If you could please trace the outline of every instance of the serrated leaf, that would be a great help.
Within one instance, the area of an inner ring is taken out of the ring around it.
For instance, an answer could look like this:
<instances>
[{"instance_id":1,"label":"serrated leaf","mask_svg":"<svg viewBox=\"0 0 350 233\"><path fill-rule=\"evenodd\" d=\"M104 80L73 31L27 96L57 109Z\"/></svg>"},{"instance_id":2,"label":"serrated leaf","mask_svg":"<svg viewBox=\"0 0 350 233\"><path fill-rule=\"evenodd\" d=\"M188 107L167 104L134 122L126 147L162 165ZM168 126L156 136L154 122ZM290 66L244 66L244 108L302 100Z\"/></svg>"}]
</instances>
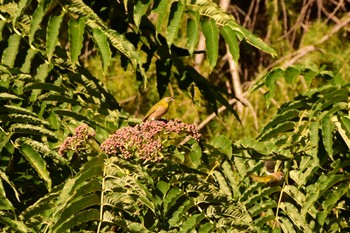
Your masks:
<instances>
[{"instance_id":1,"label":"serrated leaf","mask_svg":"<svg viewBox=\"0 0 350 233\"><path fill-rule=\"evenodd\" d=\"M11 100L22 100L22 98L17 96L17 95L10 94L8 93L3 92L1 93L0 94L0 99Z\"/></svg>"},{"instance_id":2,"label":"serrated leaf","mask_svg":"<svg viewBox=\"0 0 350 233\"><path fill-rule=\"evenodd\" d=\"M304 232L312 233L313 232L308 223L307 223L305 218L301 215L300 214L298 210L292 203L286 202L281 202L280 204L280 208L283 210L297 227Z\"/></svg>"},{"instance_id":3,"label":"serrated leaf","mask_svg":"<svg viewBox=\"0 0 350 233\"><path fill-rule=\"evenodd\" d=\"M262 227L267 223L275 220L275 215L274 215L270 213L267 214L269 215L264 215L259 217L259 218L254 221L254 225L258 227Z\"/></svg>"},{"instance_id":4,"label":"serrated leaf","mask_svg":"<svg viewBox=\"0 0 350 233\"><path fill-rule=\"evenodd\" d=\"M158 182L156 186L156 187L163 195L164 197L168 191L170 187L170 183L166 182L161 180L161 181Z\"/></svg>"},{"instance_id":5,"label":"serrated leaf","mask_svg":"<svg viewBox=\"0 0 350 233\"><path fill-rule=\"evenodd\" d=\"M7 24L6 21L0 21L0 41L4 40L3 39L3 33L2 33L5 26Z\"/></svg>"},{"instance_id":6,"label":"serrated leaf","mask_svg":"<svg viewBox=\"0 0 350 233\"><path fill-rule=\"evenodd\" d=\"M70 110L65 110L61 109L63 110L54 110L54 112L58 115L62 116L66 116L71 117L77 120L84 121L85 121L92 125L93 125L104 128L103 127L103 125L96 121L94 121L90 120L87 116L79 113L74 112Z\"/></svg>"},{"instance_id":7,"label":"serrated leaf","mask_svg":"<svg viewBox=\"0 0 350 233\"><path fill-rule=\"evenodd\" d=\"M270 209L276 208L277 206L277 205L276 201L268 199L269 200L265 200L257 204L252 206L248 211L249 211L251 217L254 217Z\"/></svg>"},{"instance_id":8,"label":"serrated leaf","mask_svg":"<svg viewBox=\"0 0 350 233\"><path fill-rule=\"evenodd\" d=\"M110 64L112 54L107 39L106 35L100 30L98 29L93 29L93 34L94 40L97 46L100 56L102 60L103 67L103 71L106 73Z\"/></svg>"},{"instance_id":9,"label":"serrated leaf","mask_svg":"<svg viewBox=\"0 0 350 233\"><path fill-rule=\"evenodd\" d=\"M135 5L135 2L134 5L134 20L136 27L139 27L141 21L142 15L143 17L146 13L149 6L151 2L151 1L138 0Z\"/></svg>"},{"instance_id":10,"label":"serrated leaf","mask_svg":"<svg viewBox=\"0 0 350 233\"><path fill-rule=\"evenodd\" d=\"M31 146L24 143L20 145L19 146L19 150L21 153L36 171L40 177L44 180L48 191L50 191L52 183L49 172L46 167L46 161L42 158L40 154L34 150Z\"/></svg>"},{"instance_id":11,"label":"serrated leaf","mask_svg":"<svg viewBox=\"0 0 350 233\"><path fill-rule=\"evenodd\" d=\"M46 50L49 63L50 62L54 51L58 41L59 30L63 19L64 15L62 12L59 16L54 16L54 15L50 17L47 28L46 41Z\"/></svg>"},{"instance_id":12,"label":"serrated leaf","mask_svg":"<svg viewBox=\"0 0 350 233\"><path fill-rule=\"evenodd\" d=\"M21 72L26 73L30 73L31 65L32 65L32 61L34 58L38 51L39 50L36 50L30 47L27 51L27 53L24 63L23 62L21 69L20 67Z\"/></svg>"},{"instance_id":13,"label":"serrated leaf","mask_svg":"<svg viewBox=\"0 0 350 233\"><path fill-rule=\"evenodd\" d=\"M134 68L138 70L142 76L143 80L143 88L147 87L147 77L144 69L142 66L142 60L138 52L135 48L133 44L122 35L115 31L111 29L107 29L106 31L105 29L105 33L108 38L113 46L126 56L130 61Z\"/></svg>"},{"instance_id":14,"label":"serrated leaf","mask_svg":"<svg viewBox=\"0 0 350 233\"><path fill-rule=\"evenodd\" d=\"M260 191L261 192L249 196L249 198L243 203L245 203L247 207L252 208L250 207L256 205L256 202L258 202L261 200L263 200L270 195L274 193L280 192L282 187L278 186L269 187L271 186L262 185L266 187ZM259 185L255 187L261 187L261 185Z\"/></svg>"},{"instance_id":15,"label":"serrated leaf","mask_svg":"<svg viewBox=\"0 0 350 233\"><path fill-rule=\"evenodd\" d=\"M213 172L217 181L219 185L220 190L227 196L231 198L232 198L232 194L228 184L227 183L224 177L220 172L215 170L214 172Z\"/></svg>"},{"instance_id":16,"label":"serrated leaf","mask_svg":"<svg viewBox=\"0 0 350 233\"><path fill-rule=\"evenodd\" d=\"M323 118L321 123L322 133L322 140L327 153L328 153L328 155L333 161L333 123L331 120L330 116L327 116Z\"/></svg>"},{"instance_id":17,"label":"serrated leaf","mask_svg":"<svg viewBox=\"0 0 350 233\"><path fill-rule=\"evenodd\" d=\"M262 135L268 131L269 130L281 123L286 122L284 121L289 121L295 118L298 118L300 113L299 112L298 110L294 109L290 109L276 115L276 117L266 125L262 131Z\"/></svg>"},{"instance_id":18,"label":"serrated leaf","mask_svg":"<svg viewBox=\"0 0 350 233\"><path fill-rule=\"evenodd\" d=\"M304 72L304 78L308 86L310 86L311 83L313 78L317 76L318 73L316 71L310 70L308 70Z\"/></svg>"},{"instance_id":19,"label":"serrated leaf","mask_svg":"<svg viewBox=\"0 0 350 233\"><path fill-rule=\"evenodd\" d=\"M151 193L145 185L140 182L141 181L136 180L136 184L137 184L139 189L136 192L139 197L139 198L148 208L154 212L155 212L155 204L153 195Z\"/></svg>"},{"instance_id":20,"label":"serrated leaf","mask_svg":"<svg viewBox=\"0 0 350 233\"><path fill-rule=\"evenodd\" d=\"M77 105L79 106L83 105L83 103L75 99L67 97L62 95L52 94L44 94L38 97L40 98L37 98L41 101L55 101L68 103L73 105Z\"/></svg>"},{"instance_id":21,"label":"serrated leaf","mask_svg":"<svg viewBox=\"0 0 350 233\"><path fill-rule=\"evenodd\" d=\"M259 136L259 140L266 141L264 140L270 139L281 133L285 133L289 131L291 131L296 128L295 127L296 123L291 121L288 121L284 122L275 126L276 127L271 128L265 132L263 132L263 134Z\"/></svg>"},{"instance_id":22,"label":"serrated leaf","mask_svg":"<svg viewBox=\"0 0 350 233\"><path fill-rule=\"evenodd\" d=\"M183 194L181 190L176 187L172 188L171 188L168 193L165 197L163 203L164 209L166 214L169 210L175 203Z\"/></svg>"},{"instance_id":23,"label":"serrated leaf","mask_svg":"<svg viewBox=\"0 0 350 233\"><path fill-rule=\"evenodd\" d=\"M322 206L325 211L329 212L343 196L344 195L349 191L349 185L345 183L341 183L336 189L332 190L330 190L331 192L327 198L326 197L322 203Z\"/></svg>"},{"instance_id":24,"label":"serrated leaf","mask_svg":"<svg viewBox=\"0 0 350 233\"><path fill-rule=\"evenodd\" d=\"M9 129L9 132L16 133L26 134L43 136L44 135L54 138L56 138L56 136L52 131L45 128L41 126L32 125L28 124L19 123L15 123L14 125L13 123Z\"/></svg>"},{"instance_id":25,"label":"serrated leaf","mask_svg":"<svg viewBox=\"0 0 350 233\"><path fill-rule=\"evenodd\" d=\"M31 21L29 35L29 42L31 45L35 37L35 34L40 27L40 25L44 17L44 16L48 9L52 1L53 0L41 0L38 5L33 14Z\"/></svg>"},{"instance_id":26,"label":"serrated leaf","mask_svg":"<svg viewBox=\"0 0 350 233\"><path fill-rule=\"evenodd\" d=\"M42 197L34 204L25 209L21 214L21 217L23 217L23 219L32 219L39 215L39 216L43 214L44 212L48 214L50 214L53 212L54 202L59 195L59 193L61 190L63 186L63 184L61 184L54 187L53 188L48 194L43 197Z\"/></svg>"},{"instance_id":27,"label":"serrated leaf","mask_svg":"<svg viewBox=\"0 0 350 233\"><path fill-rule=\"evenodd\" d=\"M18 17L20 17L21 16L24 9L27 5L29 0L20 0L17 5L17 8L15 13L12 18L12 24L15 25L17 21Z\"/></svg>"},{"instance_id":28,"label":"serrated leaf","mask_svg":"<svg viewBox=\"0 0 350 233\"><path fill-rule=\"evenodd\" d=\"M6 216L4 212L3 211L1 218L1 223L5 225L6 226L11 227L12 231L10 232L16 232L18 231L22 233L26 233L31 231L26 225L24 222L17 219L16 218L17 216L10 217Z\"/></svg>"},{"instance_id":29,"label":"serrated leaf","mask_svg":"<svg viewBox=\"0 0 350 233\"><path fill-rule=\"evenodd\" d=\"M302 207L301 212L300 212L302 216L305 216L311 206L313 206L316 201L329 189L333 187L336 184L342 181L350 179L347 175L333 175L327 176L323 174L319 178L314 185L309 190L306 196L306 199L304 204Z\"/></svg>"},{"instance_id":30,"label":"serrated leaf","mask_svg":"<svg viewBox=\"0 0 350 233\"><path fill-rule=\"evenodd\" d=\"M228 26L225 26L220 29L220 33L224 38L229 48L229 50L235 62L238 63L239 58L240 54L239 44L237 40L236 34L234 30L232 30L232 28Z\"/></svg>"},{"instance_id":31,"label":"serrated leaf","mask_svg":"<svg viewBox=\"0 0 350 233\"><path fill-rule=\"evenodd\" d=\"M187 45L190 55L192 56L199 39L199 16L198 11L197 13L194 18L194 19L189 18L187 21Z\"/></svg>"},{"instance_id":32,"label":"serrated leaf","mask_svg":"<svg viewBox=\"0 0 350 233\"><path fill-rule=\"evenodd\" d=\"M292 224L292 222L286 217L279 217L279 221L280 220L282 224L280 224L281 228L283 231L284 232L292 233L296 233L295 229L294 228L294 224Z\"/></svg>"},{"instance_id":33,"label":"serrated leaf","mask_svg":"<svg viewBox=\"0 0 350 233\"><path fill-rule=\"evenodd\" d=\"M268 53L274 57L278 55L277 54L275 50L271 47L267 45L264 41L256 36L252 33L246 29L242 27L237 27L237 24L233 22L230 22L229 24L232 28L233 30L237 31L244 36L244 39L250 44L255 47Z\"/></svg>"},{"instance_id":34,"label":"serrated leaf","mask_svg":"<svg viewBox=\"0 0 350 233\"><path fill-rule=\"evenodd\" d=\"M346 90L344 89L340 89L332 90L332 87L321 92L324 95L320 98L313 104L311 113L311 117L315 116L320 113L319 112L324 110L331 106L333 107L342 103L347 103L348 94Z\"/></svg>"},{"instance_id":35,"label":"serrated leaf","mask_svg":"<svg viewBox=\"0 0 350 233\"><path fill-rule=\"evenodd\" d=\"M199 147L198 143L193 143L191 147L191 150L188 157L189 157L191 165L195 168L196 168L200 165L202 161L201 158L202 154L200 146Z\"/></svg>"},{"instance_id":36,"label":"serrated leaf","mask_svg":"<svg viewBox=\"0 0 350 233\"><path fill-rule=\"evenodd\" d=\"M66 221L56 229L57 228L52 229L52 232L56 233L59 232L64 232L69 229L82 223L95 220L96 221L100 220L100 214L99 210L95 209L88 209L90 210L86 210L82 211L68 219L64 220Z\"/></svg>"},{"instance_id":37,"label":"serrated leaf","mask_svg":"<svg viewBox=\"0 0 350 233\"><path fill-rule=\"evenodd\" d=\"M58 217L59 217L55 224L54 228L58 228L66 222L66 220L82 211L92 206L99 206L101 203L101 198L99 195L92 193L94 194L91 194L79 197L75 197L72 203L63 210Z\"/></svg>"},{"instance_id":38,"label":"serrated leaf","mask_svg":"<svg viewBox=\"0 0 350 233\"><path fill-rule=\"evenodd\" d=\"M242 177L246 176L247 172L246 164L246 160L242 158L238 157L234 157L234 162L235 166L241 177Z\"/></svg>"},{"instance_id":39,"label":"serrated leaf","mask_svg":"<svg viewBox=\"0 0 350 233\"><path fill-rule=\"evenodd\" d=\"M20 106L10 105L5 105L4 104L3 109L7 111L5 112L12 113L17 113L30 115L37 116L37 114L30 110L26 108L18 107Z\"/></svg>"},{"instance_id":40,"label":"serrated leaf","mask_svg":"<svg viewBox=\"0 0 350 233\"><path fill-rule=\"evenodd\" d=\"M213 231L215 227L212 223L208 222L204 224L201 224L200 229L199 227L198 233L209 233Z\"/></svg>"},{"instance_id":41,"label":"serrated leaf","mask_svg":"<svg viewBox=\"0 0 350 233\"><path fill-rule=\"evenodd\" d=\"M232 157L232 143L229 138L223 135L220 135L213 138L210 144L217 149L223 153L226 154L229 159Z\"/></svg>"},{"instance_id":42,"label":"serrated leaf","mask_svg":"<svg viewBox=\"0 0 350 233\"><path fill-rule=\"evenodd\" d=\"M205 216L204 213L200 213L202 214L195 214L189 217L180 228L179 233L186 233L193 229L203 220Z\"/></svg>"},{"instance_id":43,"label":"serrated leaf","mask_svg":"<svg viewBox=\"0 0 350 233\"><path fill-rule=\"evenodd\" d=\"M233 189L233 195L236 197L238 197L238 191L235 190L238 190L239 180L239 176L237 171L233 170L233 168L229 162L228 161L224 161L222 165L223 173L225 177L229 182L231 189L232 191Z\"/></svg>"},{"instance_id":44,"label":"serrated leaf","mask_svg":"<svg viewBox=\"0 0 350 233\"><path fill-rule=\"evenodd\" d=\"M319 161L319 159L317 155L318 151L319 132L319 122L315 121L310 124L310 131L309 135L310 139L310 145L312 149L312 156L314 160L314 164L317 160L317 164Z\"/></svg>"},{"instance_id":45,"label":"serrated leaf","mask_svg":"<svg viewBox=\"0 0 350 233\"><path fill-rule=\"evenodd\" d=\"M265 84L268 89L271 89L275 87L275 83L282 77L283 77L284 71L282 69L278 68L274 69L267 74L265 80Z\"/></svg>"},{"instance_id":46,"label":"serrated leaf","mask_svg":"<svg viewBox=\"0 0 350 233\"><path fill-rule=\"evenodd\" d=\"M7 143L10 141L11 135L12 134L9 134L1 129L0 132L0 154L5 146L6 148ZM1 173L1 169L0 171Z\"/></svg>"},{"instance_id":47,"label":"serrated leaf","mask_svg":"<svg viewBox=\"0 0 350 233\"><path fill-rule=\"evenodd\" d=\"M4 121L5 122L11 122L32 124L50 126L48 122L35 116L25 114L11 113L10 114L2 115L0 115L0 119Z\"/></svg>"},{"instance_id":48,"label":"serrated leaf","mask_svg":"<svg viewBox=\"0 0 350 233\"><path fill-rule=\"evenodd\" d=\"M78 60L79 55L81 54L81 50L83 46L84 37L84 33L85 23L83 18L79 18L78 20L71 18L69 22L69 28L68 33L69 31L70 53L71 63L73 67L75 67Z\"/></svg>"},{"instance_id":49,"label":"serrated leaf","mask_svg":"<svg viewBox=\"0 0 350 233\"><path fill-rule=\"evenodd\" d=\"M70 202L70 200L74 199L74 193L78 193L79 196L79 188L83 193L86 184L85 181L91 181L92 178L101 178L103 173L104 162L105 156L104 154L99 154L101 155L95 157L84 164L80 171L76 176L72 178L67 180L64 185L55 204L56 206L52 215L52 218L59 216L61 212L65 209ZM80 189L82 187L84 189Z\"/></svg>"},{"instance_id":50,"label":"serrated leaf","mask_svg":"<svg viewBox=\"0 0 350 233\"><path fill-rule=\"evenodd\" d=\"M167 6L168 3L171 3L167 0L158 0L160 1L155 1L159 4L155 4L153 11L154 12L158 14L158 20L157 18L156 30L158 34L161 30L162 25L165 17L166 16L168 15Z\"/></svg>"},{"instance_id":51,"label":"serrated leaf","mask_svg":"<svg viewBox=\"0 0 350 233\"><path fill-rule=\"evenodd\" d=\"M59 86L55 85L51 83L33 82L31 83L27 83L24 87L24 91L29 91L37 89L44 90L52 91L60 93L64 93L65 91L65 89Z\"/></svg>"},{"instance_id":52,"label":"serrated leaf","mask_svg":"<svg viewBox=\"0 0 350 233\"><path fill-rule=\"evenodd\" d=\"M303 206L305 202L306 198L305 194L297 187L292 185L286 185L283 190L283 191L291 197L298 205ZM308 209L308 213L313 217L316 217L316 215L318 211L313 205L312 207ZM290 172L291 176L295 177L295 170L294 170ZM305 184L303 184L297 183L300 186Z\"/></svg>"},{"instance_id":53,"label":"serrated leaf","mask_svg":"<svg viewBox=\"0 0 350 233\"><path fill-rule=\"evenodd\" d=\"M350 117L346 116L342 116L341 118L340 116L340 121L344 130L349 137L350 137Z\"/></svg>"},{"instance_id":54,"label":"serrated leaf","mask_svg":"<svg viewBox=\"0 0 350 233\"><path fill-rule=\"evenodd\" d=\"M18 53L19 47L21 40L21 36L17 34L12 34L8 39L8 44L7 48L3 50L1 61L2 64L7 66L11 68L13 67Z\"/></svg>"},{"instance_id":55,"label":"serrated leaf","mask_svg":"<svg viewBox=\"0 0 350 233\"><path fill-rule=\"evenodd\" d=\"M205 35L206 51L207 59L208 59L211 70L214 68L217 62L218 56L219 36L219 34L217 26L215 22L215 20L206 18L207 19L205 19L201 21L201 26L203 31L204 37Z\"/></svg>"},{"instance_id":56,"label":"serrated leaf","mask_svg":"<svg viewBox=\"0 0 350 233\"><path fill-rule=\"evenodd\" d=\"M5 211L10 210L14 211L15 209L11 202L7 199L5 190L1 179L0 180L0 210ZM3 173L0 169L1 174Z\"/></svg>"},{"instance_id":57,"label":"serrated leaf","mask_svg":"<svg viewBox=\"0 0 350 233\"><path fill-rule=\"evenodd\" d=\"M193 207L194 203L190 200L186 199L181 205L182 206L177 207L172 216L168 221L170 226L173 227L178 226L183 218L184 218L186 212L192 207Z\"/></svg>"},{"instance_id":58,"label":"serrated leaf","mask_svg":"<svg viewBox=\"0 0 350 233\"><path fill-rule=\"evenodd\" d=\"M45 82L45 81L48 76L50 72L53 67L53 64L51 63L46 63L46 62L42 64L38 67L37 72L35 76L35 80L39 81L40 82Z\"/></svg>"},{"instance_id":59,"label":"serrated leaf","mask_svg":"<svg viewBox=\"0 0 350 233\"><path fill-rule=\"evenodd\" d=\"M335 117L332 118L332 120L336 126L338 130L339 133L345 142L349 149L350 149L350 118L346 116L341 116L343 117L338 117L338 119ZM339 122L338 120L339 118Z\"/></svg>"},{"instance_id":60,"label":"serrated leaf","mask_svg":"<svg viewBox=\"0 0 350 233\"><path fill-rule=\"evenodd\" d=\"M293 85L291 86L295 86L297 79L299 76L301 72L299 68L291 66L289 67L285 70L285 78L288 84Z\"/></svg>"},{"instance_id":61,"label":"serrated leaf","mask_svg":"<svg viewBox=\"0 0 350 233\"><path fill-rule=\"evenodd\" d=\"M173 2L170 10L169 23L167 28L166 39L169 46L172 45L174 40L177 35L178 30L181 24L182 19L185 8L185 5L181 2Z\"/></svg>"}]
</instances>

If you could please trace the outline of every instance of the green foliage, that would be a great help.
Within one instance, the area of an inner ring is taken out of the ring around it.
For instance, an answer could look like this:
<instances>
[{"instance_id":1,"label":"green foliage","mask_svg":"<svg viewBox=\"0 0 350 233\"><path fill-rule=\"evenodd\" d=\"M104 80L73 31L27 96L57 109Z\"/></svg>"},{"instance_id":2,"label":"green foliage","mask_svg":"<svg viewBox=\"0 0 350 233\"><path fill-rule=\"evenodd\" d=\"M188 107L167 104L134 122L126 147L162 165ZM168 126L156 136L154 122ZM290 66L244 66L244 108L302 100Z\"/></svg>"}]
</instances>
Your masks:
<instances>
[{"instance_id":1,"label":"green foliage","mask_svg":"<svg viewBox=\"0 0 350 233\"><path fill-rule=\"evenodd\" d=\"M103 8L109 5L103 1L100 12L79 0L59 1L34 1L22 0L17 3L5 1L0 12L1 59L0 64L0 151L0 226L4 232L64 232L69 231L116 232L255 232L268 231L299 232L343 231L349 228L349 187L350 145L349 84L343 83L340 76L321 68L294 66L273 69L257 81L251 91L266 88L265 99L269 105L275 96L279 81L283 79L292 86L302 79L309 89L282 105L275 116L262 130L257 138L248 138L233 142L226 136L221 135L210 140L186 140L188 134L176 135L161 130L152 139L160 143L159 160L148 160L135 142L136 150L124 157L120 151L105 154L103 144L117 130L137 125L141 122L126 115L109 91L81 65L85 54L81 52L93 47L98 52L104 72L108 71L114 53L119 54L121 65L131 64L143 86L147 86L151 64L155 64L159 94L163 96L173 75L179 87L194 97L193 84L216 111L218 101L238 116L224 97L226 93L206 79L182 58L193 55L201 31L206 39L206 56L211 70L218 64L219 36L223 38L236 62L240 56L239 42L245 41L260 50L275 56L275 51L246 29L238 24L235 19L210 1L115 1L113 6L114 14L120 24L114 29L103 16ZM260 183L250 180L249 176L256 174L263 177L265 173L263 166L265 160L276 160L275 171L284 171L284 179L277 182ZM186 39L188 48L181 48L178 39L183 23L186 23ZM129 141L121 146L130 146Z\"/></svg>"}]
</instances>

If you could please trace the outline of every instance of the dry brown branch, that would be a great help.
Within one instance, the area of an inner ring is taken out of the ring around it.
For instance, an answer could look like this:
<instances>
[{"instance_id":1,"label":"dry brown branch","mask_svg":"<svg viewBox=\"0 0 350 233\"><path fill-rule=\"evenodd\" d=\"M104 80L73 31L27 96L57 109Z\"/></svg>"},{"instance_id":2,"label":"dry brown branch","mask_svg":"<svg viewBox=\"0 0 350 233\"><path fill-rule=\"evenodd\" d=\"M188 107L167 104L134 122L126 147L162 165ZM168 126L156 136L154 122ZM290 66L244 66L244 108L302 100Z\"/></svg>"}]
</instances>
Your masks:
<instances>
[{"instance_id":1,"label":"dry brown branch","mask_svg":"<svg viewBox=\"0 0 350 233\"><path fill-rule=\"evenodd\" d=\"M267 32L264 39L265 41L269 41L270 39L270 38L272 31L272 27L273 23L271 23L272 22L278 19L278 2L275 0L274 0L273 9L274 7L273 12L273 14L268 25Z\"/></svg>"},{"instance_id":2,"label":"dry brown branch","mask_svg":"<svg viewBox=\"0 0 350 233\"><path fill-rule=\"evenodd\" d=\"M229 69L231 75L232 83L235 95L238 99L242 99L243 97L242 91L242 87L239 74L239 69L237 65L233 59L232 55L229 52L228 47L227 45L227 50ZM240 114L242 112L243 108L242 104L238 102L236 106L237 106L237 110Z\"/></svg>"},{"instance_id":3,"label":"dry brown branch","mask_svg":"<svg viewBox=\"0 0 350 233\"><path fill-rule=\"evenodd\" d=\"M285 5L285 1L283 0L281 1L281 5L283 16L283 28L284 34L287 38L288 23L286 6Z\"/></svg>"},{"instance_id":4,"label":"dry brown branch","mask_svg":"<svg viewBox=\"0 0 350 233\"><path fill-rule=\"evenodd\" d=\"M334 35L341 29L350 24L350 12L349 12L341 19L340 19L339 23L335 25L334 26L329 32L320 39L317 41L312 45L305 46L300 48L294 52L283 57L282 57L275 62L269 65L266 69L267 70L271 69L271 68L276 66L287 67L294 64L303 57L309 53L318 49L318 45L320 45L324 43Z\"/></svg>"},{"instance_id":5,"label":"dry brown branch","mask_svg":"<svg viewBox=\"0 0 350 233\"><path fill-rule=\"evenodd\" d=\"M300 28L304 20L307 16L308 9L311 7L314 2L314 0L304 0L302 5L304 6L301 9L301 11L296 21L296 22L290 30L289 32L292 34L290 41L290 44L293 46L294 43L296 38L297 32Z\"/></svg>"},{"instance_id":6,"label":"dry brown branch","mask_svg":"<svg viewBox=\"0 0 350 233\"><path fill-rule=\"evenodd\" d=\"M333 12L326 16L329 17L325 20L324 24L326 24L330 18L331 19L335 22L338 23L339 23L339 19L336 17L335 16L335 15L340 8L344 5L344 0L341 0L337 5L335 9L334 8ZM322 8L322 12L324 9L325 8Z\"/></svg>"},{"instance_id":7,"label":"dry brown branch","mask_svg":"<svg viewBox=\"0 0 350 233\"><path fill-rule=\"evenodd\" d=\"M225 58L227 58L227 61L229 66L229 70L232 82L232 88L234 92L236 97L239 99L243 98L242 93L242 88L239 73L239 68L235 61L233 59L232 55L229 51L228 45L226 45L226 53ZM224 9L226 11L230 4L230 0L221 0L220 3L220 7ZM240 114L243 110L243 106L242 104L238 102L236 108L237 106L237 110ZM251 9L248 13L246 19L250 15L254 5L254 0L251 4Z\"/></svg>"},{"instance_id":8,"label":"dry brown branch","mask_svg":"<svg viewBox=\"0 0 350 233\"><path fill-rule=\"evenodd\" d=\"M226 106L220 106L222 107L218 108L217 114L215 113L210 114L210 115L197 126L197 129L200 130L218 115L227 109ZM239 100L241 102L246 105L251 112L252 112L254 120L254 124L258 127L258 122L257 115L253 108L252 104L246 99L243 97ZM232 105L238 101L235 97L227 102L231 105ZM245 96L248 94L244 92L243 96Z\"/></svg>"},{"instance_id":9,"label":"dry brown branch","mask_svg":"<svg viewBox=\"0 0 350 233\"><path fill-rule=\"evenodd\" d=\"M252 0L248 9L248 11L245 17L244 21L242 25L243 27L250 28L249 25L248 27L250 20L251 22L251 15L255 5L255 1L253 0L253 2ZM256 6L257 8L259 7L257 6Z\"/></svg>"},{"instance_id":10,"label":"dry brown branch","mask_svg":"<svg viewBox=\"0 0 350 233\"><path fill-rule=\"evenodd\" d=\"M257 0L256 7L254 8L254 12L251 25L251 31L253 31L255 26L256 20L258 15L259 9L259 0Z\"/></svg>"}]
</instances>

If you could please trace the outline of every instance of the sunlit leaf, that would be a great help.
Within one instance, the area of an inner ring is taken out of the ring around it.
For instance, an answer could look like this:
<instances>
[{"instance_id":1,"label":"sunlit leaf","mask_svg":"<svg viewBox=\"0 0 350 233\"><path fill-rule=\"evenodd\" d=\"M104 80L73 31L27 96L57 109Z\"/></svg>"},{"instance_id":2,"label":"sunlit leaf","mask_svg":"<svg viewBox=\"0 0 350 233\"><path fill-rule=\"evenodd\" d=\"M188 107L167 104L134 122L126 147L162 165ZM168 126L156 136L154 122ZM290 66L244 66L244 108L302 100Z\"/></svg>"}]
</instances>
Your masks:
<instances>
[{"instance_id":1,"label":"sunlit leaf","mask_svg":"<svg viewBox=\"0 0 350 233\"><path fill-rule=\"evenodd\" d=\"M229 48L229 50L235 62L238 63L240 52L239 48L239 44L236 37L236 33L228 26L225 26L220 29L220 33L224 38Z\"/></svg>"},{"instance_id":2,"label":"sunlit leaf","mask_svg":"<svg viewBox=\"0 0 350 233\"><path fill-rule=\"evenodd\" d=\"M49 191L51 190L52 181L51 180L49 170L48 172L46 162L39 153L34 150L30 145L23 143L22 143L19 148L19 149L21 153L28 161L42 179L46 182L46 186Z\"/></svg>"},{"instance_id":3,"label":"sunlit leaf","mask_svg":"<svg viewBox=\"0 0 350 233\"><path fill-rule=\"evenodd\" d=\"M62 14L58 16L52 16L49 21L48 24L46 38L46 48L48 60L50 61L58 41L59 30L63 19L64 14Z\"/></svg>"},{"instance_id":4,"label":"sunlit leaf","mask_svg":"<svg viewBox=\"0 0 350 233\"><path fill-rule=\"evenodd\" d=\"M69 30L70 54L71 64L72 64L74 68L78 60L79 55L81 54L81 50L83 46L83 40L84 40L83 36L85 32L84 27L85 27L85 23L83 18L78 18L80 19L71 19L69 22Z\"/></svg>"},{"instance_id":5,"label":"sunlit leaf","mask_svg":"<svg viewBox=\"0 0 350 233\"><path fill-rule=\"evenodd\" d=\"M213 69L217 62L218 54L219 38L219 34L217 26L214 20L212 19L205 19L201 21L201 26L205 37L206 47L206 51L207 59L208 59L211 70Z\"/></svg>"},{"instance_id":6,"label":"sunlit leaf","mask_svg":"<svg viewBox=\"0 0 350 233\"><path fill-rule=\"evenodd\" d=\"M108 72L107 71L110 64L112 54L107 39L106 35L100 30L98 29L93 29L93 37L98 49L101 59L102 59L103 69L104 72Z\"/></svg>"},{"instance_id":7,"label":"sunlit leaf","mask_svg":"<svg viewBox=\"0 0 350 233\"><path fill-rule=\"evenodd\" d=\"M199 39L199 14L197 13L194 18L194 19L189 18L187 21L187 46L189 51L192 56L195 49L195 45L196 47Z\"/></svg>"},{"instance_id":8,"label":"sunlit leaf","mask_svg":"<svg viewBox=\"0 0 350 233\"><path fill-rule=\"evenodd\" d=\"M181 2L173 2L171 8L171 10L169 20L169 24L168 24L166 37L168 45L171 45L176 37L178 32L178 30L181 24L182 18L185 8L184 4Z\"/></svg>"}]
</instances>

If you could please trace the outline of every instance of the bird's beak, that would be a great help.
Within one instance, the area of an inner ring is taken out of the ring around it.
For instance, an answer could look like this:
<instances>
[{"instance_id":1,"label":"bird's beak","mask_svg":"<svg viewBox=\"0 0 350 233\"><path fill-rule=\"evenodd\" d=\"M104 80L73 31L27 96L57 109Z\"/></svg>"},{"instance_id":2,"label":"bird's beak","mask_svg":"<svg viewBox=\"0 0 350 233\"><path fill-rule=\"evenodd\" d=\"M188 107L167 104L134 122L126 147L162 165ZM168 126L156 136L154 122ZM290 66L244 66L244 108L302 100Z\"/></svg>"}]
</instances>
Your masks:
<instances>
[{"instance_id":1,"label":"bird's beak","mask_svg":"<svg viewBox=\"0 0 350 233\"><path fill-rule=\"evenodd\" d=\"M175 99L172 97L171 96L169 101L173 101Z\"/></svg>"}]
</instances>

